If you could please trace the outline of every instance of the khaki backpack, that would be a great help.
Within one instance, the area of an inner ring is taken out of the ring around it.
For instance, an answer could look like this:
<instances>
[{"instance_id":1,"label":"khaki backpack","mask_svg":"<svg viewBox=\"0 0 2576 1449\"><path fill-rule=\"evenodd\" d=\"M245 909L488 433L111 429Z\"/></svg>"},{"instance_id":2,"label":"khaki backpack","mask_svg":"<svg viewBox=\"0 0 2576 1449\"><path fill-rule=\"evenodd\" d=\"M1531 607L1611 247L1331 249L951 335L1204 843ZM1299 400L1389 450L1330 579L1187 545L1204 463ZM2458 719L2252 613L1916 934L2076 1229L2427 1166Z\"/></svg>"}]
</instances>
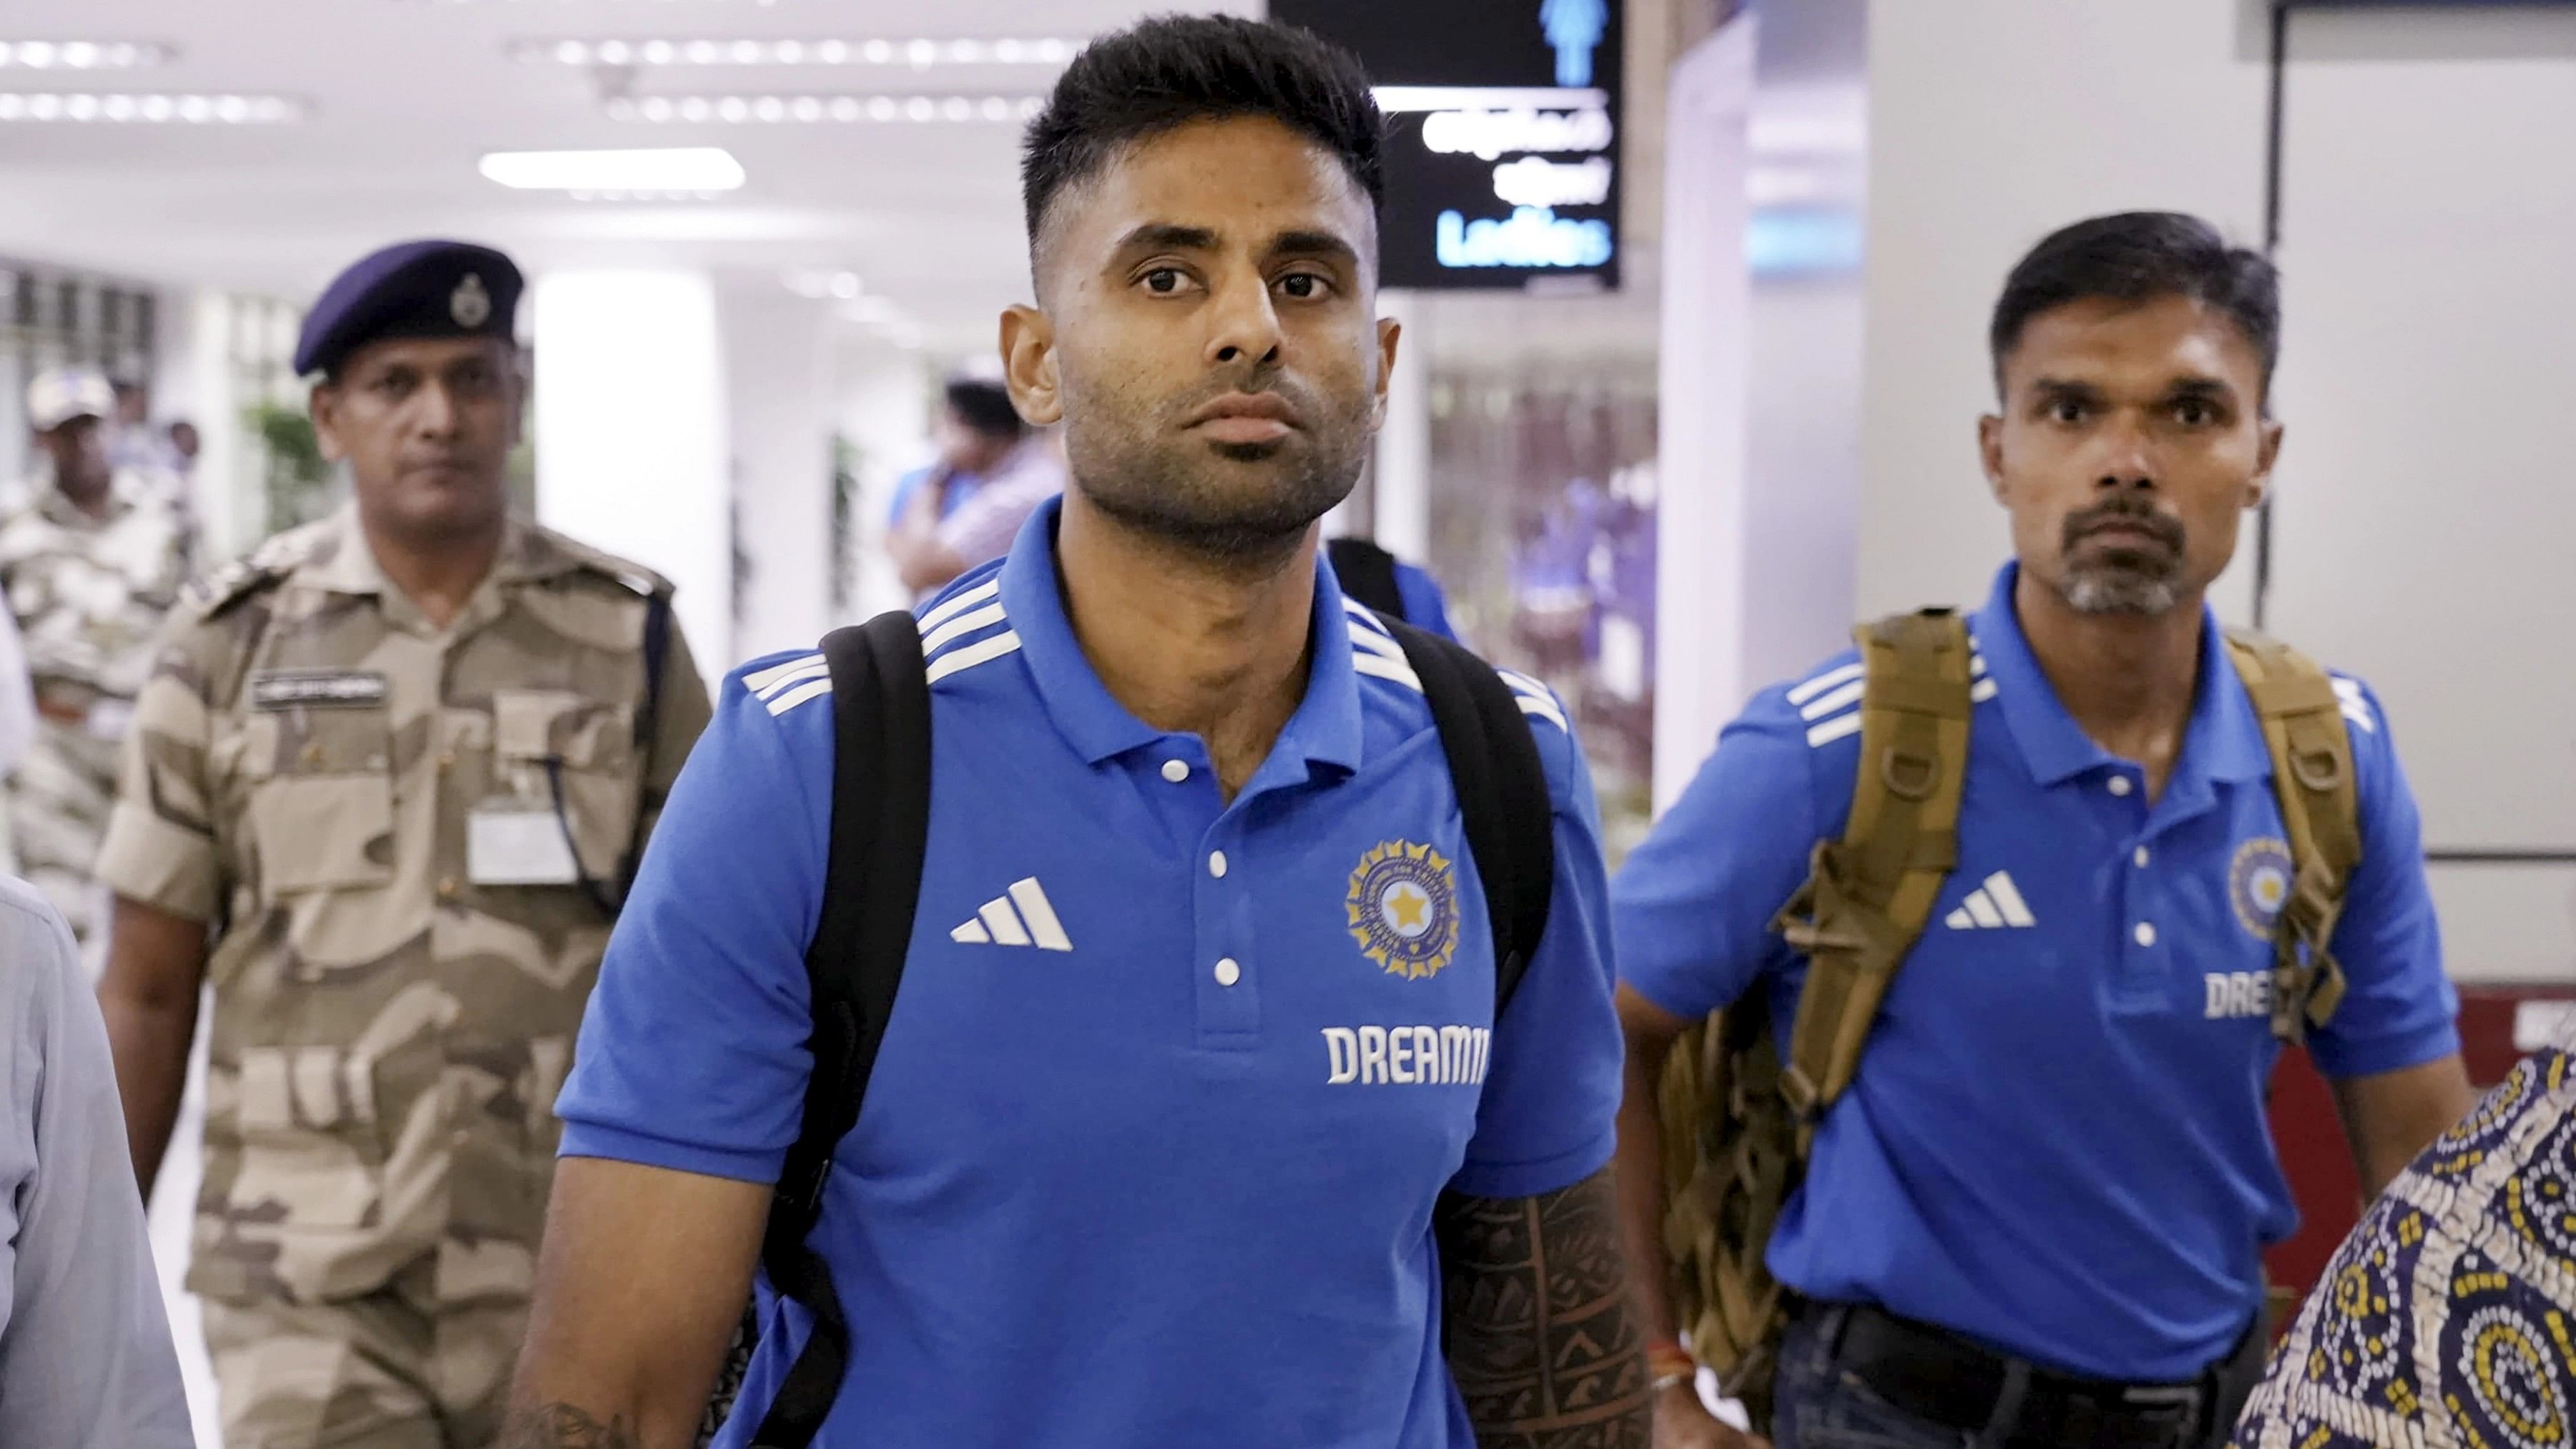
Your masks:
<instances>
[{"instance_id":1,"label":"khaki backpack","mask_svg":"<svg viewBox=\"0 0 2576 1449\"><path fill-rule=\"evenodd\" d=\"M1964 620L1948 610L1894 616L1856 630L1865 670L1857 786L1842 837L1815 846L1809 876L1772 923L1809 966L1784 1059L1762 986L1681 1034L1659 1080L1666 1187L1665 1241L1675 1319L1698 1357L1768 1432L1774 1355L1792 1306L1763 1259L1779 1214L1801 1181L1817 1124L1848 1087L1895 971L1920 935L1953 865L1973 710L1971 648ZM2273 1033L2293 1045L2330 1018L2344 991L2343 977L2327 949L2361 845L2351 747L2331 678L2312 661L2274 640L2230 631L2227 648L2264 729L2295 873L2274 930Z\"/></svg>"}]
</instances>

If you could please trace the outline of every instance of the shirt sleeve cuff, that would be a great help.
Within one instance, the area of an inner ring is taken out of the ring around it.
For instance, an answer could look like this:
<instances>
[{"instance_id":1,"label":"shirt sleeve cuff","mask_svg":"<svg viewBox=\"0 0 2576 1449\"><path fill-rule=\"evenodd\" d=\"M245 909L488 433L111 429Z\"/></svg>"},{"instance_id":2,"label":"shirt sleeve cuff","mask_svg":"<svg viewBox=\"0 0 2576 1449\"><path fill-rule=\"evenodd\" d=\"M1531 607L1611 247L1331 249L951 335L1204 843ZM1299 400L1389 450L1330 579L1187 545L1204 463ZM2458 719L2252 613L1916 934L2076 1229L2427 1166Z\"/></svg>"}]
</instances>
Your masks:
<instances>
[{"instance_id":1,"label":"shirt sleeve cuff","mask_svg":"<svg viewBox=\"0 0 2576 1449\"><path fill-rule=\"evenodd\" d=\"M1451 1180L1452 1190L1474 1197L1501 1199L1533 1197L1559 1191L1587 1179L1609 1164L1616 1147L1615 1129L1571 1151L1533 1161L1509 1163L1467 1162Z\"/></svg>"},{"instance_id":2,"label":"shirt sleeve cuff","mask_svg":"<svg viewBox=\"0 0 2576 1449\"><path fill-rule=\"evenodd\" d=\"M163 819L144 806L127 802L114 811L92 873L114 893L188 921L206 921L214 915L217 890L217 869L212 842L202 834Z\"/></svg>"},{"instance_id":3,"label":"shirt sleeve cuff","mask_svg":"<svg viewBox=\"0 0 2576 1449\"><path fill-rule=\"evenodd\" d=\"M680 1143L599 1123L565 1121L558 1156L599 1158L765 1185L776 1185L784 1166L784 1151L741 1150Z\"/></svg>"},{"instance_id":4,"label":"shirt sleeve cuff","mask_svg":"<svg viewBox=\"0 0 2576 1449\"><path fill-rule=\"evenodd\" d=\"M2341 1080L2372 1076L2419 1066L2461 1052L2461 1041L2455 1020L2447 1018L2416 1030L2383 1034L2358 1040L2318 1038L2310 1045L2320 1071L2329 1078Z\"/></svg>"},{"instance_id":5,"label":"shirt sleeve cuff","mask_svg":"<svg viewBox=\"0 0 2576 1449\"><path fill-rule=\"evenodd\" d=\"M1639 974L1624 960L1620 966L1620 981L1662 1011L1691 1023L1698 1023L1725 1001L1702 1007L1698 1000L1706 992L1696 992L1675 973L1662 973L1649 969Z\"/></svg>"}]
</instances>

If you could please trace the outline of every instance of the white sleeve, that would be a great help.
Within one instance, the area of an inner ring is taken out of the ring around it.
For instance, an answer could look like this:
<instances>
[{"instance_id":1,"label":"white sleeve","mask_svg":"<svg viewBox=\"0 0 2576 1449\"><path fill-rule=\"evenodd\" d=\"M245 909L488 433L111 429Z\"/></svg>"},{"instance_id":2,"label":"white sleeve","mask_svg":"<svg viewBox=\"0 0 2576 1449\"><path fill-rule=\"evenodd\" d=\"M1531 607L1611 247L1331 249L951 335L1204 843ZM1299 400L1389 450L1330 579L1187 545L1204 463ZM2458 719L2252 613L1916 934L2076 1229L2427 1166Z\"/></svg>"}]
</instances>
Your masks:
<instances>
[{"instance_id":1,"label":"white sleeve","mask_svg":"<svg viewBox=\"0 0 2576 1449\"><path fill-rule=\"evenodd\" d=\"M0 1445L77 1449L191 1449L194 1439L131 1164L104 1026L66 926L30 889L17 881L0 881L0 971L18 1008L0 1121L0 1157L14 1144L25 1158L0 1206L0 1219L14 1219L14 1257L6 1302L0 1302Z\"/></svg>"},{"instance_id":2,"label":"white sleeve","mask_svg":"<svg viewBox=\"0 0 2576 1449\"><path fill-rule=\"evenodd\" d=\"M12 611L0 607L0 778L13 772L33 740L38 723L26 651Z\"/></svg>"}]
</instances>

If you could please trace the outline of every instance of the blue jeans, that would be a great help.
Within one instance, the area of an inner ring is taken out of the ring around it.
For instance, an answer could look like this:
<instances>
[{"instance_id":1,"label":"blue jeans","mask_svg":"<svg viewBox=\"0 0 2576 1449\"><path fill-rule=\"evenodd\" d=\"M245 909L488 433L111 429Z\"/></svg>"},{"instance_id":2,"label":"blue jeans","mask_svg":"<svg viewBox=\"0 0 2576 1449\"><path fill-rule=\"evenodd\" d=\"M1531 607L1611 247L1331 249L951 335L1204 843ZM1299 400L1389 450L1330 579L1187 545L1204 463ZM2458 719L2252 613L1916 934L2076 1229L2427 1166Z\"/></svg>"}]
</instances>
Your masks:
<instances>
[{"instance_id":1,"label":"blue jeans","mask_svg":"<svg viewBox=\"0 0 2576 1449\"><path fill-rule=\"evenodd\" d=\"M1773 1441L1777 1449L1993 1449L1979 1437L1919 1418L1884 1401L1854 1374L1835 1363L1834 1350L1844 1316L1841 1310L1819 1306L1803 1312L1790 1328L1780 1350L1773 1395Z\"/></svg>"}]
</instances>

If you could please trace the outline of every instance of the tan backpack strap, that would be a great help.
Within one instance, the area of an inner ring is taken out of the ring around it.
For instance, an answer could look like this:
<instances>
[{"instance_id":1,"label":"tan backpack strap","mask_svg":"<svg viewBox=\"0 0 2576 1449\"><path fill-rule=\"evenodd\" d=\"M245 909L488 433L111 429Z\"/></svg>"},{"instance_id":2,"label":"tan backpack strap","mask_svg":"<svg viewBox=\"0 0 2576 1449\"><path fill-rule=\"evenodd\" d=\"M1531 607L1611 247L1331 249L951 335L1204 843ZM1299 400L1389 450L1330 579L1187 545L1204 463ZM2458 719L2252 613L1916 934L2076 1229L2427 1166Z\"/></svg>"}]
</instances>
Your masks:
<instances>
[{"instance_id":1,"label":"tan backpack strap","mask_svg":"<svg viewBox=\"0 0 2576 1449\"><path fill-rule=\"evenodd\" d=\"M2323 667L2280 642L2248 632L2229 631L2229 654L2262 724L2295 873L2274 930L2273 1031L2282 1042L2296 1044L2329 1020L2345 993L2345 979L2329 948L2353 871L2362 858L2357 779L2350 739L2332 680Z\"/></svg>"},{"instance_id":2,"label":"tan backpack strap","mask_svg":"<svg viewBox=\"0 0 2576 1449\"><path fill-rule=\"evenodd\" d=\"M1800 1120L1799 1155L1803 1158L1814 1124L1848 1086L1892 976L1924 928L1953 865L1973 706L1970 645L1964 620L1948 610L1886 618L1857 631L1865 667L1860 762L1851 809L1842 838L1817 845L1808 883L1783 911L1778 927L1809 964L1781 1078L1781 1092Z\"/></svg>"}]
</instances>

